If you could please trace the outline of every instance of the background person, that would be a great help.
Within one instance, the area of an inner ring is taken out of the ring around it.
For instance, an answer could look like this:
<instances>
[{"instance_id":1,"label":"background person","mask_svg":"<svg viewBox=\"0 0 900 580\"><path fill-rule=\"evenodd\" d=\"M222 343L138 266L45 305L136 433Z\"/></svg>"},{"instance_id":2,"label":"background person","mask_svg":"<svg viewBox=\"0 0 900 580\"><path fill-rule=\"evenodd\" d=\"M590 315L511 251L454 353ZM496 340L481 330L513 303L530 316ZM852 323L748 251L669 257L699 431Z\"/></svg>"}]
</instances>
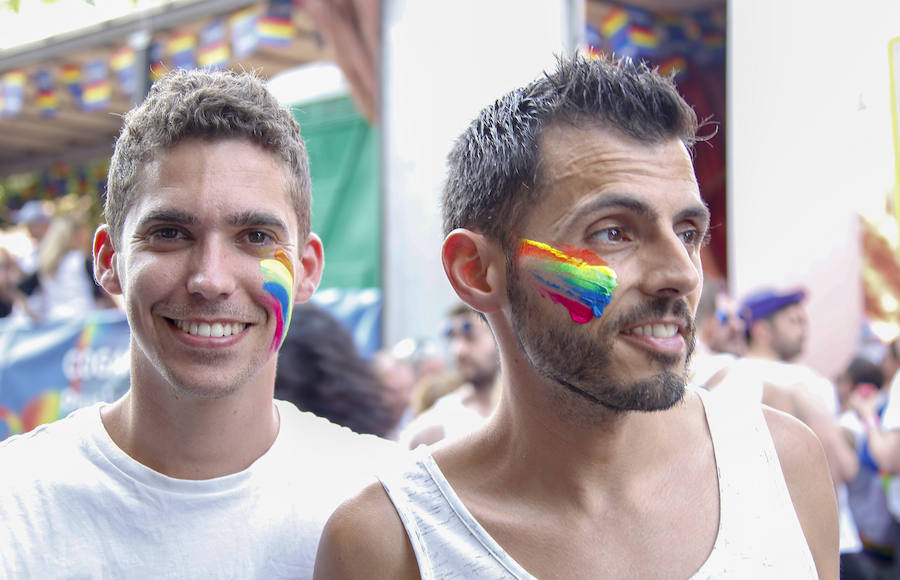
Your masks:
<instances>
[{"instance_id":1,"label":"background person","mask_svg":"<svg viewBox=\"0 0 900 580\"><path fill-rule=\"evenodd\" d=\"M450 392L438 398L415 418L401 433L399 439L401 446L412 449L422 445L431 445L439 441L456 439L469 433L483 424L493 411L499 398L498 378L500 367L496 343L489 327L479 315L465 304L460 304L450 310L443 333L448 342L456 373L463 383ZM434 380L425 384L434 385Z\"/></svg>"},{"instance_id":2,"label":"background person","mask_svg":"<svg viewBox=\"0 0 900 580\"><path fill-rule=\"evenodd\" d=\"M808 367L795 361L804 353L808 330L808 319L804 304L807 294L805 289L776 290L767 288L756 291L743 299L740 308L747 327L748 347L745 359L729 373L740 382L751 382L762 387L761 401L793 415L807 424L818 436L826 454L837 494L840 520L840 546L842 574L863 577L867 576L867 564L861 556L862 544L849 504L847 493L847 483L855 479L859 469L859 458L852 438L839 424L840 407L837 390L832 382Z\"/></svg>"},{"instance_id":3,"label":"background person","mask_svg":"<svg viewBox=\"0 0 900 580\"><path fill-rule=\"evenodd\" d=\"M395 425L393 410L388 405L388 396L367 360L360 356L352 336L339 320L326 310L312 303L305 303L294 306L291 326L280 350L275 382L275 398L295 403L300 410L307 411L359 433L387 437Z\"/></svg>"}]
</instances>

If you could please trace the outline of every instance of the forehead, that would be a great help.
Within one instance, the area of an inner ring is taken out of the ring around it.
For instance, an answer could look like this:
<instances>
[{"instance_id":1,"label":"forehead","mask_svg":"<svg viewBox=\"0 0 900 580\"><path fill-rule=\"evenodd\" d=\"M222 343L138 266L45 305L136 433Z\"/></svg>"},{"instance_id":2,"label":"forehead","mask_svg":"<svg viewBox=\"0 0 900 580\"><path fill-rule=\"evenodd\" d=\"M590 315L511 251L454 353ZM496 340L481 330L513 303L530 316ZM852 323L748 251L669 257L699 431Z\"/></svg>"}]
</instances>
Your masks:
<instances>
[{"instance_id":1,"label":"forehead","mask_svg":"<svg viewBox=\"0 0 900 580\"><path fill-rule=\"evenodd\" d=\"M141 214L158 210L176 208L199 223L212 222L233 216L259 212L276 215L295 231L299 226L290 198L286 169L278 156L252 143L236 139L209 141L187 139L158 154L141 169L133 205L129 208L125 223L140 218Z\"/></svg>"},{"instance_id":2,"label":"forehead","mask_svg":"<svg viewBox=\"0 0 900 580\"><path fill-rule=\"evenodd\" d=\"M556 223L602 205L611 199L631 199L638 205L652 209L655 214L682 214L689 206L705 213L705 206L701 199L690 156L684 144L678 138L651 144L642 143L615 130L599 125L575 127L567 124L553 124L544 130L539 141L540 161L538 186L542 192L535 206L526 210L526 221Z\"/></svg>"}]
</instances>

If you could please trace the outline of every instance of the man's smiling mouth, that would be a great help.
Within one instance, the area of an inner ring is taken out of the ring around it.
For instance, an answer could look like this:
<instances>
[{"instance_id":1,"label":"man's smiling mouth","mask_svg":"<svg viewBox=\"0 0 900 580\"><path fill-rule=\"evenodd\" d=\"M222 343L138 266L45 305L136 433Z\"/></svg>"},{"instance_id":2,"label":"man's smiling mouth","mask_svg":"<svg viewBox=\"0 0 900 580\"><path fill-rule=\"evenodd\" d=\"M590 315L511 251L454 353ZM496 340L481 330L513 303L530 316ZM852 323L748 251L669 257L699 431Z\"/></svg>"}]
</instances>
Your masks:
<instances>
[{"instance_id":1,"label":"man's smiling mouth","mask_svg":"<svg viewBox=\"0 0 900 580\"><path fill-rule=\"evenodd\" d=\"M171 323L180 330L190 335L205 337L225 337L240 334L248 325L244 323L199 322L191 321L171 320Z\"/></svg>"}]
</instances>

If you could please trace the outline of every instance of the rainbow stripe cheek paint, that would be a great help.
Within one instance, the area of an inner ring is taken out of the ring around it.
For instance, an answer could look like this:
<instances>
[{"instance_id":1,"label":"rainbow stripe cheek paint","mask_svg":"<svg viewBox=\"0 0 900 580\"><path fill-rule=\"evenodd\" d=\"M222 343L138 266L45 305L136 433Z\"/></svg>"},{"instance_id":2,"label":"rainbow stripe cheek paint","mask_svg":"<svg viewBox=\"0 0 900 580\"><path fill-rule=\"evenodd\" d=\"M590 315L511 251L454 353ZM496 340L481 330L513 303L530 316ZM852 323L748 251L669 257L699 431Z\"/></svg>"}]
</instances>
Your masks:
<instances>
[{"instance_id":1,"label":"rainbow stripe cheek paint","mask_svg":"<svg viewBox=\"0 0 900 580\"><path fill-rule=\"evenodd\" d=\"M270 352L274 353L279 349L285 338L289 327L294 303L293 280L293 267L288 255L279 249L273 259L263 259L260 263L260 268L263 278L262 288L268 295L264 300L274 313L276 318L276 326L272 342L270 346Z\"/></svg>"},{"instance_id":2,"label":"rainbow stripe cheek paint","mask_svg":"<svg viewBox=\"0 0 900 580\"><path fill-rule=\"evenodd\" d=\"M542 295L566 308L575 323L585 324L595 317L599 318L610 301L613 290L618 286L617 274L598 256L590 251L563 245L558 249L544 243L523 239L519 251L519 259L528 259Z\"/></svg>"}]
</instances>

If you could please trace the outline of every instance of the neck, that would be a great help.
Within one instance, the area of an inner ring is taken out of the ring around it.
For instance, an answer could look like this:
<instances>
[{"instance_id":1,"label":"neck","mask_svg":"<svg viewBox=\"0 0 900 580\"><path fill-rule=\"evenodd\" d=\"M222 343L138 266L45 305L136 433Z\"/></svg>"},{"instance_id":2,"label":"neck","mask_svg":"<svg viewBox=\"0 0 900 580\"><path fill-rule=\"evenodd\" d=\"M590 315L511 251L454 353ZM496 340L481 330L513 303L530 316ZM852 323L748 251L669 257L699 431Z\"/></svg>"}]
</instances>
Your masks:
<instances>
[{"instance_id":1,"label":"neck","mask_svg":"<svg viewBox=\"0 0 900 580\"><path fill-rule=\"evenodd\" d=\"M248 384L242 390L220 398L200 398L176 393L169 384L151 387L133 382L130 390L122 399L104 408L101 414L105 428L117 446L134 459L155 471L174 478L199 480L225 476L244 470L267 451L278 435L280 419L272 399L272 387L265 391Z\"/></svg>"},{"instance_id":2,"label":"neck","mask_svg":"<svg viewBox=\"0 0 900 580\"><path fill-rule=\"evenodd\" d=\"M495 456L513 457L517 459L503 467L512 471L524 469L530 472L529 478L545 479L537 485L561 488L576 495L559 495L578 501L587 501L585 482L602 487L604 481L617 486L629 482L639 482L648 472L658 470L677 454L685 439L684 422L671 417L689 415L688 405L681 403L666 411L654 412L613 412L561 386L547 382L540 384L541 379L528 381L511 378L502 385L501 402L489 428ZM500 448L507 449L503 454L496 452Z\"/></svg>"}]
</instances>

